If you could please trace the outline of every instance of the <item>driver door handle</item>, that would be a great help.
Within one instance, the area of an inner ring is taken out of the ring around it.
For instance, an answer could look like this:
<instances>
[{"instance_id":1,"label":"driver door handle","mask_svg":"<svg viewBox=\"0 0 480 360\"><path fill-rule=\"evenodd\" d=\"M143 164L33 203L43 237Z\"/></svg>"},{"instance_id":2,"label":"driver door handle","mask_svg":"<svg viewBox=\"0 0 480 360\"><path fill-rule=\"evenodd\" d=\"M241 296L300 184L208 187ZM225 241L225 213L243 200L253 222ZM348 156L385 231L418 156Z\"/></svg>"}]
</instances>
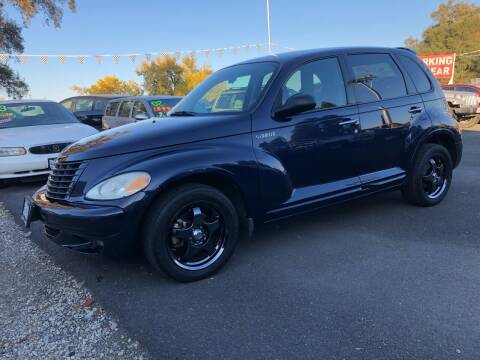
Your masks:
<instances>
[{"instance_id":1,"label":"driver door handle","mask_svg":"<svg viewBox=\"0 0 480 360\"><path fill-rule=\"evenodd\" d=\"M338 123L338 125L342 126L349 125L359 125L359 121L356 119L348 119L350 120L345 120Z\"/></svg>"}]
</instances>

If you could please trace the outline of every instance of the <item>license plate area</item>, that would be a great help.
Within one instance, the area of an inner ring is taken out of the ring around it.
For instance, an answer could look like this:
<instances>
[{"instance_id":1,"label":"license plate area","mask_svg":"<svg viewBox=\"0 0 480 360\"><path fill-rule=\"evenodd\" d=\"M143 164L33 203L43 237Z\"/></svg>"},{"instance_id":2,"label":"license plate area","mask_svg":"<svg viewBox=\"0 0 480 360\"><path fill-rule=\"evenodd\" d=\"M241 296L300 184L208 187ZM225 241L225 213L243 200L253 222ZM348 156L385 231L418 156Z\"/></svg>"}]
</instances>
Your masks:
<instances>
[{"instance_id":1,"label":"license plate area","mask_svg":"<svg viewBox=\"0 0 480 360\"><path fill-rule=\"evenodd\" d=\"M27 229L30 225L31 219L32 206L31 201L27 198L25 198L23 203L22 214L22 220L26 228L27 226Z\"/></svg>"}]
</instances>

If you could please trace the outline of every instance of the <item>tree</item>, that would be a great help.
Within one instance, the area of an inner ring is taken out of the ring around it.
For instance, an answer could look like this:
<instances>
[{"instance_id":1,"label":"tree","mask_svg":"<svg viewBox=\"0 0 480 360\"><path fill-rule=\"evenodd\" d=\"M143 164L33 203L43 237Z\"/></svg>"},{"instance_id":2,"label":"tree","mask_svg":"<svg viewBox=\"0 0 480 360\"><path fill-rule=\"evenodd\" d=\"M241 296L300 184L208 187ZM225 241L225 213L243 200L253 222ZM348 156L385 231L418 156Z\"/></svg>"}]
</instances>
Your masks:
<instances>
[{"instance_id":1,"label":"tree","mask_svg":"<svg viewBox=\"0 0 480 360\"><path fill-rule=\"evenodd\" d=\"M0 0L0 52L11 56L23 52L24 48L23 46L22 27L27 27L32 17L40 13L43 14L46 25L52 24L56 27L60 26L63 14L63 6L67 0ZM0 63L0 88L3 88L10 97L18 98L24 96L28 91L28 85L20 78L19 74L14 71L6 64ZM5 10L5 3L8 2L13 9L19 11L22 16L23 22L21 26L9 18ZM68 5L71 12L75 11L75 0L68 0Z\"/></svg>"},{"instance_id":2,"label":"tree","mask_svg":"<svg viewBox=\"0 0 480 360\"><path fill-rule=\"evenodd\" d=\"M421 40L410 37L405 40L405 45L414 49L420 54L452 52L457 53L457 59L455 67L455 80L459 82L465 82L479 76L480 72L480 56L475 56L461 55L469 52L480 50L480 6L462 1L458 1L448 0L448 2L439 6L437 10L432 13L431 17L434 23L424 31Z\"/></svg>"},{"instance_id":3,"label":"tree","mask_svg":"<svg viewBox=\"0 0 480 360\"><path fill-rule=\"evenodd\" d=\"M86 87L81 87L77 85L72 86L72 90L80 94L86 95L103 94L121 94L133 96L142 95L143 91L140 85L132 80L124 81L115 76L111 75L112 76L106 76L97 80L93 85Z\"/></svg>"},{"instance_id":4,"label":"tree","mask_svg":"<svg viewBox=\"0 0 480 360\"><path fill-rule=\"evenodd\" d=\"M158 57L151 62L143 61L142 62L136 72L138 75L143 77L144 82L143 86L147 93L151 95L185 95L212 73L211 67L205 65L198 67L195 57L191 55L185 57L180 61L179 55L171 55L165 54L164 56Z\"/></svg>"}]
</instances>

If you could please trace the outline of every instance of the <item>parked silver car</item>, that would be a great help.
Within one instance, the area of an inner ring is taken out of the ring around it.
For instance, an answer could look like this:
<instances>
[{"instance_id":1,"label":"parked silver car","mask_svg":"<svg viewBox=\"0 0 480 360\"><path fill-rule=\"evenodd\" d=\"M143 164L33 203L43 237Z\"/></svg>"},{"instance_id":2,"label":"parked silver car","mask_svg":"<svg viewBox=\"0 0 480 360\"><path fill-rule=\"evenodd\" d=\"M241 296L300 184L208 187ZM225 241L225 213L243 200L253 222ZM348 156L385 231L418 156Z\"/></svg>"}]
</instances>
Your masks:
<instances>
[{"instance_id":1,"label":"parked silver car","mask_svg":"<svg viewBox=\"0 0 480 360\"><path fill-rule=\"evenodd\" d=\"M171 96L136 96L110 100L106 107L104 115L102 119L102 129L108 129L143 120L153 117L161 117L166 116L167 112L180 101L183 97Z\"/></svg>"}]
</instances>

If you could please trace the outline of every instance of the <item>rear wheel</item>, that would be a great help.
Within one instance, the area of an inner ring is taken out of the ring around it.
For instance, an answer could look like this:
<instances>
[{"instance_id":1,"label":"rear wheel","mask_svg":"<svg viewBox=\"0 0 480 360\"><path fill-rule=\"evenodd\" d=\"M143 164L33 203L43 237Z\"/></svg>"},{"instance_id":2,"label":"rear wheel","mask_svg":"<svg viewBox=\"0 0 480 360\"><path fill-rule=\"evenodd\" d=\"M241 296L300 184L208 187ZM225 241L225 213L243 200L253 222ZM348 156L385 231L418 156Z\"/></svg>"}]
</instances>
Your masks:
<instances>
[{"instance_id":1,"label":"rear wheel","mask_svg":"<svg viewBox=\"0 0 480 360\"><path fill-rule=\"evenodd\" d=\"M425 144L419 151L402 192L407 201L420 206L433 206L441 202L446 195L449 189L452 177L452 161L449 152L443 146L436 144Z\"/></svg>"},{"instance_id":2,"label":"rear wheel","mask_svg":"<svg viewBox=\"0 0 480 360\"><path fill-rule=\"evenodd\" d=\"M221 192L212 187L196 184L191 184L177 188L162 198L153 206L147 219L144 240L144 249L146 257L155 268L163 270L169 276L179 281L195 281L209 276L220 269L227 261L233 252L239 237L240 222L237 211L230 199Z\"/></svg>"}]
</instances>

